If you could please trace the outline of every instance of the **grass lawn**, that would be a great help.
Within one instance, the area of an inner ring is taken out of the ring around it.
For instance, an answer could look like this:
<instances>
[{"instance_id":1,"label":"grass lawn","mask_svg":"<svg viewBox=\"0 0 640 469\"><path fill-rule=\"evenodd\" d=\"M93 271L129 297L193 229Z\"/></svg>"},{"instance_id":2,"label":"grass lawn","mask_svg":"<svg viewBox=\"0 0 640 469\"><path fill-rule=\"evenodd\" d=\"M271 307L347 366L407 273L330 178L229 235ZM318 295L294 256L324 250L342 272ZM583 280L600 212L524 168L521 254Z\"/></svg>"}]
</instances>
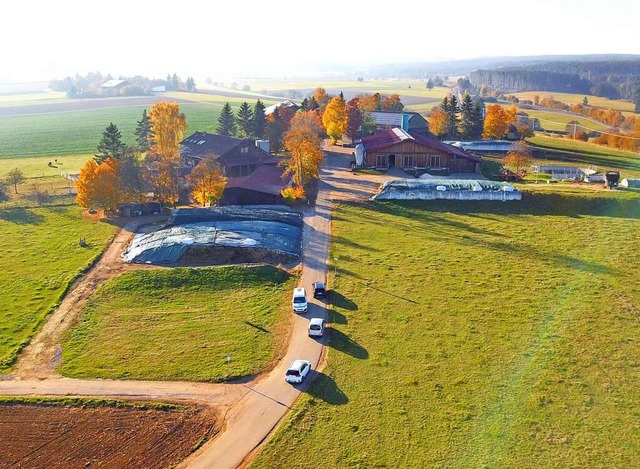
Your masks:
<instances>
[{"instance_id":1,"label":"grass lawn","mask_svg":"<svg viewBox=\"0 0 640 469\"><path fill-rule=\"evenodd\" d=\"M287 467L317 467L318 458L297 458L302 447L305 454L319 455L325 467L466 467L638 467L640 463L640 288L638 284L640 205L626 193L537 193L513 203L443 201L339 206L335 213L331 258L339 257L338 278L333 280L333 319L327 364L252 467L275 467L287 460Z\"/></svg>"},{"instance_id":2,"label":"grass lawn","mask_svg":"<svg viewBox=\"0 0 640 469\"><path fill-rule=\"evenodd\" d=\"M181 268L133 272L121 275L100 288L84 311L84 319L66 334L63 344L63 364L60 370L64 375L79 378L141 379L162 380L221 381L260 372L273 363L287 342L290 311L289 300L295 279L283 271L267 266L254 267L229 267L194 269ZM232 358L229 364L226 359L229 354Z\"/></svg>"},{"instance_id":3,"label":"grass lawn","mask_svg":"<svg viewBox=\"0 0 640 469\"><path fill-rule=\"evenodd\" d=\"M3 305L0 311L0 373L7 372L21 347L32 337L54 305L59 302L69 283L77 276L79 272L101 253L117 230L114 226L85 219L76 205L27 209L0 209L0 284L3 290ZM79 238L84 238L89 245L88 249L78 246Z\"/></svg>"},{"instance_id":4,"label":"grass lawn","mask_svg":"<svg viewBox=\"0 0 640 469\"><path fill-rule=\"evenodd\" d=\"M143 110L150 106L130 106L12 116L0 116L0 161L5 158L32 156L61 156L94 153L105 128L112 122L118 126L125 143L133 145L136 123L141 117ZM221 107L205 103L181 104L181 109L187 117L187 135L194 131L212 131L216 128Z\"/></svg>"}]
</instances>

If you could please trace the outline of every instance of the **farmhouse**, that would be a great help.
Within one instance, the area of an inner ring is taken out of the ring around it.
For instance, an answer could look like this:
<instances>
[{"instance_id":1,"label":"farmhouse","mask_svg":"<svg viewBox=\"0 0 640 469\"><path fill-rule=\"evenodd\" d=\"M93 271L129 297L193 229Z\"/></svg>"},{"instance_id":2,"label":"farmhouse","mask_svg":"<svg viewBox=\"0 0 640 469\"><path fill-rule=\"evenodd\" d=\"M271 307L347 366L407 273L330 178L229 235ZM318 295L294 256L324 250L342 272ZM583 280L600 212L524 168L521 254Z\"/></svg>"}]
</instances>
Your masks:
<instances>
[{"instance_id":1,"label":"farmhouse","mask_svg":"<svg viewBox=\"0 0 640 469\"><path fill-rule=\"evenodd\" d=\"M362 139L362 143L356 147L356 163L361 167L381 169L398 168L408 170L425 169L429 171L464 173L480 172L480 166L481 158L473 155L461 149L428 137L409 133L399 128L395 128Z\"/></svg>"},{"instance_id":2,"label":"farmhouse","mask_svg":"<svg viewBox=\"0 0 640 469\"><path fill-rule=\"evenodd\" d=\"M119 95L121 90L130 84L127 80L119 80L113 79L107 81L100 86L100 90L103 95L114 96Z\"/></svg>"},{"instance_id":3,"label":"farmhouse","mask_svg":"<svg viewBox=\"0 0 640 469\"><path fill-rule=\"evenodd\" d=\"M300 106L294 102L289 100L285 100L285 101L266 107L264 111L266 116L273 114L277 108L284 108L291 109L292 114L296 112L300 109Z\"/></svg>"},{"instance_id":4,"label":"farmhouse","mask_svg":"<svg viewBox=\"0 0 640 469\"><path fill-rule=\"evenodd\" d=\"M428 135L428 124L425 118L415 112L380 111L373 111L370 113L376 123L376 131L383 131L397 128L416 134L426 136Z\"/></svg>"},{"instance_id":5,"label":"farmhouse","mask_svg":"<svg viewBox=\"0 0 640 469\"><path fill-rule=\"evenodd\" d=\"M243 139L227 136L211 134L204 132L196 132L181 142L180 152L184 164L191 167L195 166L202 160L206 158L214 158L220 165L228 178L247 176L254 172L260 165L275 165L279 162L279 158L273 156L263 149L258 147L252 139Z\"/></svg>"}]
</instances>

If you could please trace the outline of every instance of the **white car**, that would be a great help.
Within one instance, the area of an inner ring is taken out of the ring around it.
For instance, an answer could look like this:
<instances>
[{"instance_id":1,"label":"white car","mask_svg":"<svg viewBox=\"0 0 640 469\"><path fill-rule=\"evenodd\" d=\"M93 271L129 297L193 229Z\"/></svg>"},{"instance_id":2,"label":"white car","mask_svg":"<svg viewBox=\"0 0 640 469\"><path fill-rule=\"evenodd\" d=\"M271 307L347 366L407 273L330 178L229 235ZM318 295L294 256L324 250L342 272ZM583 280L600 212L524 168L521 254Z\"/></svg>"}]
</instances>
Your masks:
<instances>
[{"instance_id":1,"label":"white car","mask_svg":"<svg viewBox=\"0 0 640 469\"><path fill-rule=\"evenodd\" d=\"M292 297L292 307L294 312L299 313L306 313L308 308L307 296L305 288L301 287L297 287L299 288L295 288Z\"/></svg>"},{"instance_id":2,"label":"white car","mask_svg":"<svg viewBox=\"0 0 640 469\"><path fill-rule=\"evenodd\" d=\"M309 372L311 368L311 363L307 360L296 360L292 362L286 373L285 377L285 381L292 383L301 383Z\"/></svg>"},{"instance_id":3,"label":"white car","mask_svg":"<svg viewBox=\"0 0 640 469\"><path fill-rule=\"evenodd\" d=\"M308 335L311 337L321 337L324 335L325 327L325 320L321 318L311 318L309 322L308 331Z\"/></svg>"}]
</instances>

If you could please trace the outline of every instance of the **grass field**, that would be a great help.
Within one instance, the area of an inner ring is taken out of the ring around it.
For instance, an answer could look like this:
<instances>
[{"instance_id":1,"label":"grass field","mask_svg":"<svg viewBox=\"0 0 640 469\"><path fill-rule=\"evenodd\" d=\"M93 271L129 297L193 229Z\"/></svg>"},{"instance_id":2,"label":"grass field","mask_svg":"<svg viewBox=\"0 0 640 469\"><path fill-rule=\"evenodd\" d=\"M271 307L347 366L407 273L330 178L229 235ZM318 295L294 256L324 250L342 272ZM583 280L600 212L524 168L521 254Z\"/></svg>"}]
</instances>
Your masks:
<instances>
[{"instance_id":1,"label":"grass field","mask_svg":"<svg viewBox=\"0 0 640 469\"><path fill-rule=\"evenodd\" d=\"M73 206L60 206L44 208L0 210L0 242L3 246L0 252L0 283L3 289L3 305L0 311L0 373L7 372L21 346L33 336L54 304L59 302L70 281L102 251L115 233L116 227L105 223L99 223L82 218L80 208ZM83 248L78 245L79 238L84 238L90 247Z\"/></svg>"},{"instance_id":2,"label":"grass field","mask_svg":"<svg viewBox=\"0 0 640 469\"><path fill-rule=\"evenodd\" d=\"M552 110L546 111L519 108L519 110L527 113L530 118L536 118L540 119L540 123L543 128L548 130L565 131L567 123L576 120L582 127L577 127L577 130L587 131L591 130L598 131L611 131L610 128L599 123L577 115L551 111Z\"/></svg>"},{"instance_id":3,"label":"grass field","mask_svg":"<svg viewBox=\"0 0 640 469\"><path fill-rule=\"evenodd\" d=\"M581 193L542 193L526 196L522 202L502 203L431 202L337 207L331 257L339 257L338 276L333 282L333 319L327 365L253 465L258 468L276 467L285 460L288 467L316 467L320 458L325 467L404 467L636 467L640 465L638 418L640 414L640 288L637 281L640 257L636 239L640 229L638 198L612 192L590 194ZM300 451L318 457L298 458Z\"/></svg>"},{"instance_id":4,"label":"grass field","mask_svg":"<svg viewBox=\"0 0 640 469\"><path fill-rule=\"evenodd\" d=\"M520 99L525 99L533 101L534 96L538 95L541 100L548 97L553 96L555 100L568 104L582 104L585 96L584 94L556 93L543 91L532 91L528 92L514 93L514 95ZM586 95L589 105L595 107L599 107L616 110L633 112L635 108L635 104L633 103L619 100L611 100L607 98L588 95Z\"/></svg>"},{"instance_id":5,"label":"grass field","mask_svg":"<svg viewBox=\"0 0 640 469\"><path fill-rule=\"evenodd\" d=\"M62 92L48 91L50 92L30 93L20 94L0 95L0 107L5 107L18 106L32 104L34 105L46 103L54 103L67 101L66 93Z\"/></svg>"},{"instance_id":6,"label":"grass field","mask_svg":"<svg viewBox=\"0 0 640 469\"><path fill-rule=\"evenodd\" d=\"M202 269L181 268L127 273L110 281L96 293L85 310L83 321L67 333L63 343L63 364L60 370L66 376L84 378L220 381L260 372L273 362L287 343L290 309L287 301L294 284L293 278L281 270L265 267L229 267ZM225 360L230 354L231 362Z\"/></svg>"}]
</instances>

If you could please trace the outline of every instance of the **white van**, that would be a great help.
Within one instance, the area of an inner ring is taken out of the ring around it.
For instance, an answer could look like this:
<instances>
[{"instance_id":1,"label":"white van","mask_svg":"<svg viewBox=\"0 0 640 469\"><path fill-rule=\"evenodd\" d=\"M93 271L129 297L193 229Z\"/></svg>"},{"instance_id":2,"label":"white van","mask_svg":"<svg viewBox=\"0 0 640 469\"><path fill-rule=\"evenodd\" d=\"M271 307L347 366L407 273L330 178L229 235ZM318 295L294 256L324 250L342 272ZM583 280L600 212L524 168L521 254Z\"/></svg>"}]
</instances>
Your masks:
<instances>
[{"instance_id":1,"label":"white van","mask_svg":"<svg viewBox=\"0 0 640 469\"><path fill-rule=\"evenodd\" d=\"M323 337L325 330L325 320L321 318L311 318L309 322L308 331L308 335L311 337Z\"/></svg>"},{"instance_id":2,"label":"white van","mask_svg":"<svg viewBox=\"0 0 640 469\"><path fill-rule=\"evenodd\" d=\"M308 308L308 304L307 300L306 291L304 287L299 287L294 289L292 299L292 307L294 312L299 313L306 313Z\"/></svg>"}]
</instances>

